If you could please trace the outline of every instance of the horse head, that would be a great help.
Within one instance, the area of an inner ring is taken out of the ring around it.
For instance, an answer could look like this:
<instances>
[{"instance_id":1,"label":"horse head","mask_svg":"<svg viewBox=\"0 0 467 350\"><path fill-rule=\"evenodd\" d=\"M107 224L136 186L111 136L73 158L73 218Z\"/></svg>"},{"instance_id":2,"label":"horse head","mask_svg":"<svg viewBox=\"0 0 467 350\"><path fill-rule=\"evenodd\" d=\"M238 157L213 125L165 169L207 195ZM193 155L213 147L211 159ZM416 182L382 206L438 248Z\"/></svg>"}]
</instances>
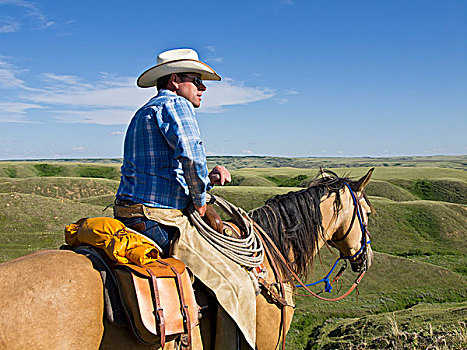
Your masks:
<instances>
[{"instance_id":1,"label":"horse head","mask_svg":"<svg viewBox=\"0 0 467 350\"><path fill-rule=\"evenodd\" d=\"M338 207L334 206L334 210L333 214L335 218L333 234L327 241L328 244L338 249L342 259L349 259L353 272L359 272L370 267L373 259L373 253L370 244L370 237L368 229L368 221L370 215L374 210L367 197L364 192L364 188L369 182L374 169L373 167L368 173L358 180L345 182L340 194L340 202Z\"/></svg>"}]
</instances>

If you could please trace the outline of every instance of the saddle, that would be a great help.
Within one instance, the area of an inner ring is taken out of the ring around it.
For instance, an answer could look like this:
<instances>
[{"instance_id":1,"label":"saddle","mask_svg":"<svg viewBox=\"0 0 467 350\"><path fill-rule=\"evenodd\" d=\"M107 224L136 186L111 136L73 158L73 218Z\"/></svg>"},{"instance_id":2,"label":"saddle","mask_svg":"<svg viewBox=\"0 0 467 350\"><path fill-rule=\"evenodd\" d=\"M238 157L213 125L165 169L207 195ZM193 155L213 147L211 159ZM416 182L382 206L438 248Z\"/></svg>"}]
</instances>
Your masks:
<instances>
[{"instance_id":1,"label":"saddle","mask_svg":"<svg viewBox=\"0 0 467 350\"><path fill-rule=\"evenodd\" d=\"M160 259L153 249L139 249L140 243L149 244L148 240L134 231L127 228L116 219L104 218L97 218L81 219L76 223L67 226L65 230L65 241L73 248L79 247L84 244L99 248L101 257L107 262L117 281L119 295L129 322L136 337L143 344L164 346L165 342L183 334L188 334L187 345L191 345L191 331L198 323L198 316L199 308L196 302L189 274L183 262L174 258Z\"/></svg>"},{"instance_id":2,"label":"saddle","mask_svg":"<svg viewBox=\"0 0 467 350\"><path fill-rule=\"evenodd\" d=\"M244 237L243 233L237 225L230 221L223 221L212 205L208 204L206 210L205 214L202 218L212 229L221 234L231 237L240 238Z\"/></svg>"}]
</instances>

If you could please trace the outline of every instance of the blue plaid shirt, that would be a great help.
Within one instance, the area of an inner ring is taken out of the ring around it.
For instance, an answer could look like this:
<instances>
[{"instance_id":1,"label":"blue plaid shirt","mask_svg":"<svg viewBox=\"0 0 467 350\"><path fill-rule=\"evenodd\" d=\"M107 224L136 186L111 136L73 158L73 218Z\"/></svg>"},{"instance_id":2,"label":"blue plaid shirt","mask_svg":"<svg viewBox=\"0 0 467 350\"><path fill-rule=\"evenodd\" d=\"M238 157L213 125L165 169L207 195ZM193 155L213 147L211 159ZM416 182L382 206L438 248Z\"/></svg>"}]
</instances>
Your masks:
<instances>
[{"instance_id":1,"label":"blue plaid shirt","mask_svg":"<svg viewBox=\"0 0 467 350\"><path fill-rule=\"evenodd\" d=\"M123 164L121 168L121 179L116 198L122 200L130 200L136 203L142 203L148 206L161 208L184 209L191 199L196 205L201 206L205 204L206 191L212 188L208 175L205 152L200 135L199 129L195 116L193 105L186 99L177 95L171 91L162 89L158 94L136 112L127 130L125 139Z\"/></svg>"}]
</instances>

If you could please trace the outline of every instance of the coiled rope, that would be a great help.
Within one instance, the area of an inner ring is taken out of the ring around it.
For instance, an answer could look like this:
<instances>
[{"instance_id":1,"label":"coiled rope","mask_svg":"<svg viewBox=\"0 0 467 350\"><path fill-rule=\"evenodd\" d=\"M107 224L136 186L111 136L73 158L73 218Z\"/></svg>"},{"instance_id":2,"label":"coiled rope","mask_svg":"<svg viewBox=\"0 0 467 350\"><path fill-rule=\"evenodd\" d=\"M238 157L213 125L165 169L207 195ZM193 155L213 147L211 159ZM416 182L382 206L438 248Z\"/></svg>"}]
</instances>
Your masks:
<instances>
[{"instance_id":1,"label":"coiled rope","mask_svg":"<svg viewBox=\"0 0 467 350\"><path fill-rule=\"evenodd\" d=\"M239 208L220 197L215 197L207 193L207 202L215 205L224 211L241 230L244 234L244 238L231 237L217 232L206 223L195 209L193 203L190 204L189 213L189 218L191 222L197 229L200 234L215 248L220 252L235 262L243 266L252 268L260 266L264 258L264 250L262 242L253 227L253 223L244 210Z\"/></svg>"}]
</instances>

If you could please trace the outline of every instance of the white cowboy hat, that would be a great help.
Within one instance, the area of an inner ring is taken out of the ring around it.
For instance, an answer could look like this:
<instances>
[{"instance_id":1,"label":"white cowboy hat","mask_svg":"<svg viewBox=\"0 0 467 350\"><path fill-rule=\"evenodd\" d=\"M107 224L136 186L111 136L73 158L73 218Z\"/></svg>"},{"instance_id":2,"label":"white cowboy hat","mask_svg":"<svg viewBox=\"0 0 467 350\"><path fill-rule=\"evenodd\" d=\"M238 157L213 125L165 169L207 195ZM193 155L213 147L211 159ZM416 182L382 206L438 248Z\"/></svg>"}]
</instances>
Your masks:
<instances>
[{"instance_id":1,"label":"white cowboy hat","mask_svg":"<svg viewBox=\"0 0 467 350\"><path fill-rule=\"evenodd\" d=\"M163 52L157 57L157 65L150 68L140 75L137 81L137 86L144 88L156 86L158 78L174 73L197 73L201 75L201 79L206 80L214 80L218 81L222 79L213 69L203 62L199 61L197 52L191 49L175 49Z\"/></svg>"}]
</instances>

